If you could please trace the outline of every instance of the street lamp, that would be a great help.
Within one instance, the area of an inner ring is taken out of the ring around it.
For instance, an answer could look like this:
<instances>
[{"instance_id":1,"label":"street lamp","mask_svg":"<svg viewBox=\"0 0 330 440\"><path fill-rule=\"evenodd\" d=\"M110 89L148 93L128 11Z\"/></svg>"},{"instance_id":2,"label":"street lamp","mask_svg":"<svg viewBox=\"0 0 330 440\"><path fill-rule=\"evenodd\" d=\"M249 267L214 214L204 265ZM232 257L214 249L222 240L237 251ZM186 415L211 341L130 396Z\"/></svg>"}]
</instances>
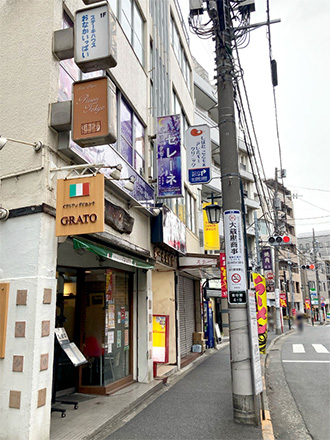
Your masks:
<instances>
[{"instance_id":1,"label":"street lamp","mask_svg":"<svg viewBox=\"0 0 330 440\"><path fill-rule=\"evenodd\" d=\"M221 208L220 206L214 203L214 197L212 192L211 194L211 204L206 206L205 206L204 210L206 211L207 218L209 223L212 224L217 224L220 222Z\"/></svg>"}]
</instances>

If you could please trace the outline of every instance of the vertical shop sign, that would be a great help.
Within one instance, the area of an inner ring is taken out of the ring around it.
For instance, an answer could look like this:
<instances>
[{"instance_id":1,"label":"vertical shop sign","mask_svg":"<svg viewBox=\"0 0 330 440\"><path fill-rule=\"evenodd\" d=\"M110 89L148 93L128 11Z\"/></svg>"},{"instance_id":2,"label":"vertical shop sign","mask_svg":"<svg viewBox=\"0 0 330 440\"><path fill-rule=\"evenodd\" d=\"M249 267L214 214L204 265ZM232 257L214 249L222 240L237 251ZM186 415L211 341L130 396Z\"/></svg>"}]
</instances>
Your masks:
<instances>
[{"instance_id":1,"label":"vertical shop sign","mask_svg":"<svg viewBox=\"0 0 330 440\"><path fill-rule=\"evenodd\" d=\"M263 266L264 270L268 270L272 271L272 259L271 250L270 248L266 248L262 250L262 256Z\"/></svg>"},{"instance_id":2,"label":"vertical shop sign","mask_svg":"<svg viewBox=\"0 0 330 440\"><path fill-rule=\"evenodd\" d=\"M188 174L189 184L201 184L210 182L211 178L210 174L211 164L211 150L210 129L208 125L201 125L188 128L186 132L186 146L187 154Z\"/></svg>"},{"instance_id":3,"label":"vertical shop sign","mask_svg":"<svg viewBox=\"0 0 330 440\"><path fill-rule=\"evenodd\" d=\"M253 291L248 291L248 296L249 300L248 303L249 315L248 313L250 329L251 350L253 371L254 387L255 395L259 394L263 391L263 387L261 367L259 350L258 335L258 329L256 313L256 306L255 295Z\"/></svg>"},{"instance_id":4,"label":"vertical shop sign","mask_svg":"<svg viewBox=\"0 0 330 440\"><path fill-rule=\"evenodd\" d=\"M260 353L266 354L267 332L267 304L266 283L264 277L257 273L252 273L252 275L256 292L257 304L257 313L258 329L259 345L259 349Z\"/></svg>"},{"instance_id":5,"label":"vertical shop sign","mask_svg":"<svg viewBox=\"0 0 330 440\"><path fill-rule=\"evenodd\" d=\"M306 312L307 310L311 310L311 303L309 298L305 298L305 308Z\"/></svg>"},{"instance_id":6,"label":"vertical shop sign","mask_svg":"<svg viewBox=\"0 0 330 440\"><path fill-rule=\"evenodd\" d=\"M204 235L204 249L207 250L220 250L220 246L219 225L214 223L213 224L208 222L206 211L204 208L212 203L203 203L203 215Z\"/></svg>"},{"instance_id":7,"label":"vertical shop sign","mask_svg":"<svg viewBox=\"0 0 330 440\"><path fill-rule=\"evenodd\" d=\"M284 293L280 293L280 307L282 307L286 308L287 306L286 294Z\"/></svg>"},{"instance_id":8,"label":"vertical shop sign","mask_svg":"<svg viewBox=\"0 0 330 440\"><path fill-rule=\"evenodd\" d=\"M116 32L116 21L106 3L101 5L83 9L76 11L74 30L74 56L75 62L84 73L117 66Z\"/></svg>"},{"instance_id":9,"label":"vertical shop sign","mask_svg":"<svg viewBox=\"0 0 330 440\"><path fill-rule=\"evenodd\" d=\"M227 283L226 264L226 258L225 253L220 253L220 265L221 285L221 297L223 298L227 298L228 296L227 287Z\"/></svg>"},{"instance_id":10,"label":"vertical shop sign","mask_svg":"<svg viewBox=\"0 0 330 440\"><path fill-rule=\"evenodd\" d=\"M227 280L229 296L228 300L230 304L246 304L246 273L245 262L244 247L242 223L241 212L238 210L228 210L224 212L224 225L226 260Z\"/></svg>"},{"instance_id":11,"label":"vertical shop sign","mask_svg":"<svg viewBox=\"0 0 330 440\"><path fill-rule=\"evenodd\" d=\"M169 315L153 315L153 363L168 363L169 341Z\"/></svg>"},{"instance_id":12,"label":"vertical shop sign","mask_svg":"<svg viewBox=\"0 0 330 440\"><path fill-rule=\"evenodd\" d=\"M163 197L167 198L172 197L182 197L182 179L181 156L181 145L180 122L180 115L171 115L173 116L157 117L157 156L158 178L158 197Z\"/></svg>"}]
</instances>

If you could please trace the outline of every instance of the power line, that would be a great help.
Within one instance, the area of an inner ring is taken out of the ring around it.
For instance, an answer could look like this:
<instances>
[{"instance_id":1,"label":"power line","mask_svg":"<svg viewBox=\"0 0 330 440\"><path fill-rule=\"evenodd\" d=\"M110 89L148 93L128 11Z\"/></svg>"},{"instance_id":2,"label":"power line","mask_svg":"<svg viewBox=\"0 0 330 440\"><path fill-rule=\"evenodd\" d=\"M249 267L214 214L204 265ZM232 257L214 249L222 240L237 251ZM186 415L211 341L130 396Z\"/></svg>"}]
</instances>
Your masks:
<instances>
[{"instance_id":1,"label":"power line","mask_svg":"<svg viewBox=\"0 0 330 440\"><path fill-rule=\"evenodd\" d=\"M307 200L299 199L301 201L314 207L318 209L322 210L326 212L330 212L329 210L319 207L311 203L306 201Z\"/></svg>"},{"instance_id":2,"label":"power line","mask_svg":"<svg viewBox=\"0 0 330 440\"><path fill-rule=\"evenodd\" d=\"M330 192L330 190L322 189L311 188L296 186L292 185L288 185L288 187L293 188L303 189L307 190L318 191L326 192Z\"/></svg>"}]
</instances>

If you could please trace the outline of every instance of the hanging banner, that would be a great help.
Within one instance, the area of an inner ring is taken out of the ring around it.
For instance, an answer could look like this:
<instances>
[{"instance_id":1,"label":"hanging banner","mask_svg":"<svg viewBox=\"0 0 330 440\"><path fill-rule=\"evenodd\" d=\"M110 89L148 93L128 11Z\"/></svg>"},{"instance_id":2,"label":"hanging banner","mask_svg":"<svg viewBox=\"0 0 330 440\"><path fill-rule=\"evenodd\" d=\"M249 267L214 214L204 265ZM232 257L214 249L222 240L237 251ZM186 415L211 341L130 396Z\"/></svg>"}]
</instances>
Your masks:
<instances>
[{"instance_id":1,"label":"hanging banner","mask_svg":"<svg viewBox=\"0 0 330 440\"><path fill-rule=\"evenodd\" d=\"M267 332L267 299L265 278L257 273L252 273L252 275L256 292L257 304L257 313L258 329L259 345L259 349L260 353L266 354Z\"/></svg>"},{"instance_id":2,"label":"hanging banner","mask_svg":"<svg viewBox=\"0 0 330 440\"><path fill-rule=\"evenodd\" d=\"M305 308L306 312L307 310L311 310L311 303L309 298L305 298Z\"/></svg>"},{"instance_id":3,"label":"hanging banner","mask_svg":"<svg viewBox=\"0 0 330 440\"><path fill-rule=\"evenodd\" d=\"M227 278L229 297L229 304L246 304L247 300L246 295L246 275L245 260L242 221L241 212L238 210L228 210L224 212L224 225L225 245Z\"/></svg>"},{"instance_id":4,"label":"hanging banner","mask_svg":"<svg viewBox=\"0 0 330 440\"><path fill-rule=\"evenodd\" d=\"M266 248L262 250L262 255L263 269L266 271L273 271L272 264L272 259L271 250L270 248Z\"/></svg>"},{"instance_id":5,"label":"hanging banner","mask_svg":"<svg viewBox=\"0 0 330 440\"><path fill-rule=\"evenodd\" d=\"M209 126L205 124L206 125L192 126L186 132L186 146L187 156L188 174L189 184L201 184L210 182L211 178L210 172L211 168L211 147L210 130Z\"/></svg>"},{"instance_id":6,"label":"hanging banner","mask_svg":"<svg viewBox=\"0 0 330 440\"><path fill-rule=\"evenodd\" d=\"M219 224L212 224L208 222L207 216L206 212L204 208L212 203L203 203L203 214L204 236L204 249L207 250L219 250L220 248Z\"/></svg>"},{"instance_id":7,"label":"hanging banner","mask_svg":"<svg viewBox=\"0 0 330 440\"><path fill-rule=\"evenodd\" d=\"M286 308L287 306L286 294L284 293L280 293L280 307L282 307Z\"/></svg>"},{"instance_id":8,"label":"hanging banner","mask_svg":"<svg viewBox=\"0 0 330 440\"><path fill-rule=\"evenodd\" d=\"M158 179L158 197L170 198L171 197L182 197L182 180L181 157L181 145L180 122L180 115L171 115L173 116L157 117L157 157Z\"/></svg>"},{"instance_id":9,"label":"hanging banner","mask_svg":"<svg viewBox=\"0 0 330 440\"><path fill-rule=\"evenodd\" d=\"M221 285L221 297L223 298L227 298L228 296L227 287L227 283L226 264L226 260L225 253L220 253L220 265Z\"/></svg>"}]
</instances>

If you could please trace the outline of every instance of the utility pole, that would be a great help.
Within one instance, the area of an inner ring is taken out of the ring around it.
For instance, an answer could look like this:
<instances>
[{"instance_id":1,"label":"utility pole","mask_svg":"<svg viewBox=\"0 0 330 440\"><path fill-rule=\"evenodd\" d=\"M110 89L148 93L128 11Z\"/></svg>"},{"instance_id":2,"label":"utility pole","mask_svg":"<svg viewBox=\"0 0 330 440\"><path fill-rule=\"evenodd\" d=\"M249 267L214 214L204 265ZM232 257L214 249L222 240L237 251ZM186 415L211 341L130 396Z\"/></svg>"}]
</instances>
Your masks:
<instances>
[{"instance_id":1,"label":"utility pole","mask_svg":"<svg viewBox=\"0 0 330 440\"><path fill-rule=\"evenodd\" d=\"M275 270L275 295L276 317L276 335L282 334L281 323L280 313L279 296L279 249L275 245L274 250L275 264L274 262ZM278 194L278 170L279 169L275 168L275 185L274 204L275 226L275 232L279 234L278 225L278 211L279 207L278 205L279 201Z\"/></svg>"},{"instance_id":2,"label":"utility pole","mask_svg":"<svg viewBox=\"0 0 330 440\"><path fill-rule=\"evenodd\" d=\"M321 297L319 281L319 276L317 260L317 252L315 234L314 227L313 229L313 252L314 262L316 274L316 291L318 299L318 305L319 315L320 325L324 324L323 316L323 312L321 304Z\"/></svg>"},{"instance_id":3,"label":"utility pole","mask_svg":"<svg viewBox=\"0 0 330 440\"><path fill-rule=\"evenodd\" d=\"M224 229L227 263L229 307L229 323L232 385L234 420L239 423L248 424L257 424L259 419L254 392L252 369L252 358L250 344L246 301L247 297L247 286L245 273L244 242L242 235L242 209L240 185L241 177L239 172L233 86L233 67L231 59L232 38L231 33L232 26L229 11L229 0L221 1L208 1L208 13L213 22L214 36L216 44L216 61L220 143L222 194L224 221ZM240 271L236 273L230 272L230 261L228 261L234 234L230 228L233 224L235 231L240 229L241 238L238 238L240 248L239 263ZM242 295L238 303L234 303L237 294ZM236 291L238 284L241 292ZM235 220L231 223L231 218Z\"/></svg>"},{"instance_id":4,"label":"utility pole","mask_svg":"<svg viewBox=\"0 0 330 440\"><path fill-rule=\"evenodd\" d=\"M261 258L260 254L259 237L259 231L258 222L257 213L258 212L254 211L254 218L255 232L256 246L257 260L257 264L258 272L261 268Z\"/></svg>"}]
</instances>

